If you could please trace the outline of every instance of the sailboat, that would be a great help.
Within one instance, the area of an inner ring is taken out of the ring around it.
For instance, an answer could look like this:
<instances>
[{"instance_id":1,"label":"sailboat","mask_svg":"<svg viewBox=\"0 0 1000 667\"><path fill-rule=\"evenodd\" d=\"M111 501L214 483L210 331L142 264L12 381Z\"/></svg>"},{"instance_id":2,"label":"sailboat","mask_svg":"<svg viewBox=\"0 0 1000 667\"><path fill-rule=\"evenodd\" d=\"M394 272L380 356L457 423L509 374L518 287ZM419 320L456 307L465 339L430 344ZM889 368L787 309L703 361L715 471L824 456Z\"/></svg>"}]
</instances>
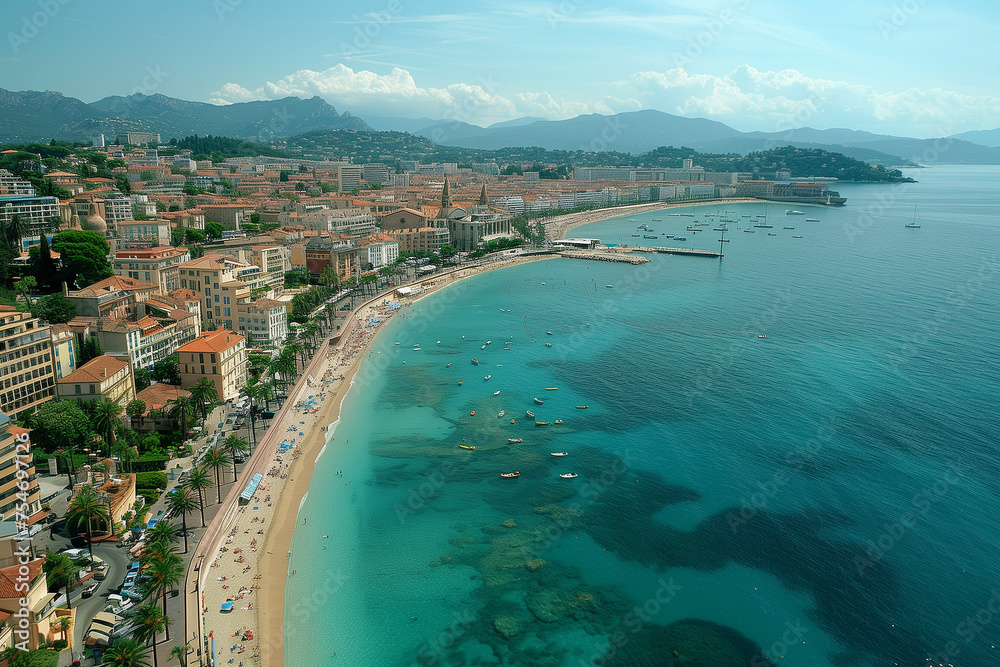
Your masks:
<instances>
[{"instance_id":1,"label":"sailboat","mask_svg":"<svg viewBox=\"0 0 1000 667\"><path fill-rule=\"evenodd\" d=\"M920 228L920 224L916 224L916 204L914 207L913 221L905 225L905 228L911 229L915 229Z\"/></svg>"}]
</instances>

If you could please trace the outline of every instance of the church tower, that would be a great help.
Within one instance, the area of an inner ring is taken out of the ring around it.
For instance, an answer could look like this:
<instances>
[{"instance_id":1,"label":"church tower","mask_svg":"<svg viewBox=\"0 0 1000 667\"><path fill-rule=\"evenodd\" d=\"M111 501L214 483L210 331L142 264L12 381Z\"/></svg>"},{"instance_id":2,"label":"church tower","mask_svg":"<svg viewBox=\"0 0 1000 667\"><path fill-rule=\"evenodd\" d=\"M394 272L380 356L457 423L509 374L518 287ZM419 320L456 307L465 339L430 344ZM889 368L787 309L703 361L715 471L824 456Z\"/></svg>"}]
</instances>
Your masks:
<instances>
[{"instance_id":1,"label":"church tower","mask_svg":"<svg viewBox=\"0 0 1000 667\"><path fill-rule=\"evenodd\" d=\"M484 183L481 190L478 203L479 206L488 206L488 200L487 193L486 184Z\"/></svg>"},{"instance_id":2,"label":"church tower","mask_svg":"<svg viewBox=\"0 0 1000 667\"><path fill-rule=\"evenodd\" d=\"M447 177L445 177L444 184L442 192L441 201L441 205L442 209L448 208L452 207L450 195L449 182Z\"/></svg>"}]
</instances>

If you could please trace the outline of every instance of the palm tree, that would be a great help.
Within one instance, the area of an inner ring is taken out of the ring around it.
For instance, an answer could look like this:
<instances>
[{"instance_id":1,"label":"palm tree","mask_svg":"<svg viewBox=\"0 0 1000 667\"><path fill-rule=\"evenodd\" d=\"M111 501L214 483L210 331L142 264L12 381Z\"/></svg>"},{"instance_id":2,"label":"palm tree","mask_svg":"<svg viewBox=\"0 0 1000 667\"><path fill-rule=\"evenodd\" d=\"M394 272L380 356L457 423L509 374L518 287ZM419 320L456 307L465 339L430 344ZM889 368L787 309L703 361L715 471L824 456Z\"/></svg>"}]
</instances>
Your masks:
<instances>
[{"instance_id":1,"label":"palm tree","mask_svg":"<svg viewBox=\"0 0 1000 667\"><path fill-rule=\"evenodd\" d=\"M70 502L66 514L67 524L70 529L80 532L81 524L85 526L88 548L93 559L92 543L93 521L100 520L110 526L111 520L106 507L95 491L92 486L82 486L75 496Z\"/></svg>"},{"instance_id":2,"label":"palm tree","mask_svg":"<svg viewBox=\"0 0 1000 667\"><path fill-rule=\"evenodd\" d=\"M199 466L192 469L185 483L185 487L192 490L197 491L199 507L201 514L202 527L205 527L203 490L210 488L214 485L204 468Z\"/></svg>"},{"instance_id":3,"label":"palm tree","mask_svg":"<svg viewBox=\"0 0 1000 667\"><path fill-rule=\"evenodd\" d=\"M200 411L202 415L202 425L204 425L204 421L207 416L207 405L217 400L218 394L214 382L208 378L202 377L190 388L191 400Z\"/></svg>"},{"instance_id":4,"label":"palm tree","mask_svg":"<svg viewBox=\"0 0 1000 667\"><path fill-rule=\"evenodd\" d=\"M236 460L242 454L246 454L250 448L249 444L246 440L230 434L227 438L221 448L229 457L232 461L233 466L234 484L237 479Z\"/></svg>"},{"instance_id":5,"label":"palm tree","mask_svg":"<svg viewBox=\"0 0 1000 667\"><path fill-rule=\"evenodd\" d=\"M134 639L123 637L117 639L107 648L102 657L101 665L117 667L149 667L148 657L149 649Z\"/></svg>"},{"instance_id":6,"label":"palm tree","mask_svg":"<svg viewBox=\"0 0 1000 667\"><path fill-rule=\"evenodd\" d=\"M179 409L181 421L180 428L182 435L182 444L186 440L188 430L187 415L192 406L192 399L188 396L179 396L172 401Z\"/></svg>"},{"instance_id":7,"label":"palm tree","mask_svg":"<svg viewBox=\"0 0 1000 667\"><path fill-rule=\"evenodd\" d=\"M72 608L70 597L70 586L76 579L79 568L67 554L63 553L46 553L43 565L43 569L49 584L58 587L64 586L66 591L67 604L68 608Z\"/></svg>"},{"instance_id":8,"label":"palm tree","mask_svg":"<svg viewBox=\"0 0 1000 667\"><path fill-rule=\"evenodd\" d=\"M108 453L114 449L116 431L121 422L119 418L123 411L122 406L116 402L108 400L101 400L96 405L94 410L93 425L94 430L99 434L108 446Z\"/></svg>"},{"instance_id":9,"label":"palm tree","mask_svg":"<svg viewBox=\"0 0 1000 667\"><path fill-rule=\"evenodd\" d=\"M294 372L297 373L298 371L297 359L301 357L304 364L304 352L301 343L294 341L286 344L281 353L281 357L285 357L286 353L290 355L293 361Z\"/></svg>"},{"instance_id":10,"label":"palm tree","mask_svg":"<svg viewBox=\"0 0 1000 667\"><path fill-rule=\"evenodd\" d=\"M68 616L59 616L50 625L59 631L64 642L67 638L67 633L73 624L72 618Z\"/></svg>"},{"instance_id":11,"label":"palm tree","mask_svg":"<svg viewBox=\"0 0 1000 667\"><path fill-rule=\"evenodd\" d=\"M147 532L147 544L152 543L156 543L164 545L169 549L179 538L175 527L167 521L162 520L157 522L155 526Z\"/></svg>"},{"instance_id":12,"label":"palm tree","mask_svg":"<svg viewBox=\"0 0 1000 667\"><path fill-rule=\"evenodd\" d=\"M187 644L183 645L176 645L171 648L169 657L172 659L177 659L179 667L185 667L188 648Z\"/></svg>"},{"instance_id":13,"label":"palm tree","mask_svg":"<svg viewBox=\"0 0 1000 667\"><path fill-rule=\"evenodd\" d=\"M132 634L135 640L142 643L152 642L153 667L158 665L156 650L156 635L168 627L170 620L155 604L141 605L136 611L133 621L136 625L135 629Z\"/></svg>"},{"instance_id":14,"label":"palm tree","mask_svg":"<svg viewBox=\"0 0 1000 667\"><path fill-rule=\"evenodd\" d=\"M261 397L261 386L250 380L245 386L240 388L240 394L248 399L249 405L248 409L250 417L251 427L251 441L256 441L255 426L257 416L255 400ZM234 480L235 478L235 460L234 462Z\"/></svg>"},{"instance_id":15,"label":"palm tree","mask_svg":"<svg viewBox=\"0 0 1000 667\"><path fill-rule=\"evenodd\" d=\"M149 590L153 597L162 597L163 613L166 616L167 593L175 588L184 576L184 568L182 559L177 554L169 553L158 553L156 558L150 562L147 571L151 578L149 585ZM166 638L169 641L169 628L165 628Z\"/></svg>"},{"instance_id":16,"label":"palm tree","mask_svg":"<svg viewBox=\"0 0 1000 667\"><path fill-rule=\"evenodd\" d=\"M220 469L230 463L230 458L223 449L213 447L206 452L204 456L202 465L207 468L210 467L215 469L216 485L218 496L218 503L221 504L221 488Z\"/></svg>"},{"instance_id":17,"label":"palm tree","mask_svg":"<svg viewBox=\"0 0 1000 667\"><path fill-rule=\"evenodd\" d=\"M166 501L166 505L173 515L180 515L182 518L182 534L184 538L184 553L188 553L186 518L187 513L190 513L199 508L199 501L193 496L188 488L179 488L167 495Z\"/></svg>"}]
</instances>

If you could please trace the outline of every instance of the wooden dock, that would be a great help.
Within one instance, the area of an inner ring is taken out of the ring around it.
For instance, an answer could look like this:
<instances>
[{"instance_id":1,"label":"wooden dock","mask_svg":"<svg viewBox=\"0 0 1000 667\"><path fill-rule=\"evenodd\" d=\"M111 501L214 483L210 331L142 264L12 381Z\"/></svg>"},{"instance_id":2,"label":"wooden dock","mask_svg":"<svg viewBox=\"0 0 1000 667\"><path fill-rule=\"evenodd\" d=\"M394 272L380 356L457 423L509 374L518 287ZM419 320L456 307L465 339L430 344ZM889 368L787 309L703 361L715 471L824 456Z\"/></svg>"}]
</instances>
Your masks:
<instances>
[{"instance_id":1,"label":"wooden dock","mask_svg":"<svg viewBox=\"0 0 1000 667\"><path fill-rule=\"evenodd\" d=\"M625 251L601 250L568 250L557 253L563 256L573 258L597 261L615 262L624 263L635 265L646 263L650 261L648 257L636 256Z\"/></svg>"},{"instance_id":2,"label":"wooden dock","mask_svg":"<svg viewBox=\"0 0 1000 667\"><path fill-rule=\"evenodd\" d=\"M709 257L718 258L724 256L719 252L715 251L691 248L652 247L632 246L629 250L642 253L652 253Z\"/></svg>"}]
</instances>

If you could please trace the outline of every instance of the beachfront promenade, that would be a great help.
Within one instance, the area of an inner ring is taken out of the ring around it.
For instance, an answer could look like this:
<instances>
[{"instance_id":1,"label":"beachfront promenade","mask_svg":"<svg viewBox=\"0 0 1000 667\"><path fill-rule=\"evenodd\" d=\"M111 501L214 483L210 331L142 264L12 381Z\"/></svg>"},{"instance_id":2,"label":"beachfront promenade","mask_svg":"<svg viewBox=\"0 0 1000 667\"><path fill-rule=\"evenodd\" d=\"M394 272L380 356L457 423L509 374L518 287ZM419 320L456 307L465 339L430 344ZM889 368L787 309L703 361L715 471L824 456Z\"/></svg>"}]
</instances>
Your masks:
<instances>
[{"instance_id":1,"label":"beachfront promenade","mask_svg":"<svg viewBox=\"0 0 1000 667\"><path fill-rule=\"evenodd\" d=\"M382 294L363 303L351 313L340 332L338 347L322 346L308 364L242 470L240 482L231 488L196 548L186 576L185 601L185 639L193 646L207 646L215 662L209 662L209 654L188 653L188 664L281 665L283 660L284 592L288 553L301 502L306 492L316 460L326 443L326 429L338 419L341 403L375 333L397 310L388 308L390 294ZM462 266L419 281L420 291L400 301L403 309L432 292L483 271L551 256L500 255L470 266ZM241 506L237 499L256 472L262 475L261 484L249 504ZM292 445L285 453L278 453L283 440ZM222 612L222 604L232 602L231 611Z\"/></svg>"}]
</instances>

